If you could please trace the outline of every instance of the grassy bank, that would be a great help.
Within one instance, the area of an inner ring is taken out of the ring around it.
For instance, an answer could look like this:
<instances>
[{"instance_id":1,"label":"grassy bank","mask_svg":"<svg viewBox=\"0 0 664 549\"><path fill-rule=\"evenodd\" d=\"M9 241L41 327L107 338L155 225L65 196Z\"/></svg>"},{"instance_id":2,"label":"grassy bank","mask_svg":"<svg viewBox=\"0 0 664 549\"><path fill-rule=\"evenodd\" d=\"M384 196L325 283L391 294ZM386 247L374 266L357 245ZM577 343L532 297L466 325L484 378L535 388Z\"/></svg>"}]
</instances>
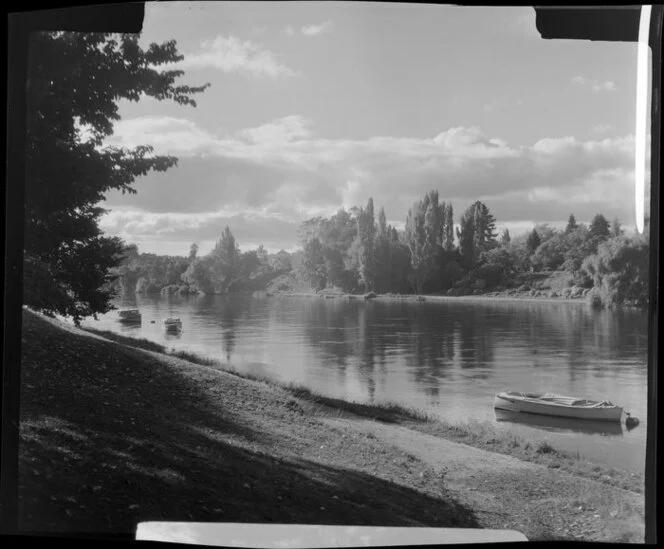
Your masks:
<instances>
[{"instance_id":1,"label":"grassy bank","mask_svg":"<svg viewBox=\"0 0 664 549\"><path fill-rule=\"evenodd\" d=\"M394 403L364 404L328 397L297 384L272 380L265 377L241 372L223 362L185 351L175 351L146 339L136 339L120 335L113 332L88 329L88 331L125 345L177 357L200 365L218 368L243 378L282 388L290 393L298 403L305 402L316 405L319 415L332 415L338 412L359 416L378 421L403 425L421 432L445 438L485 450L512 456L522 460L544 465L550 468L557 468L585 478L638 493L644 493L644 476L640 473L635 473L592 462L577 453L554 448L545 440L527 440L511 433L500 431L488 422L470 422L461 424L447 421L418 409Z\"/></svg>"},{"instance_id":2,"label":"grassy bank","mask_svg":"<svg viewBox=\"0 0 664 549\"><path fill-rule=\"evenodd\" d=\"M360 434L323 429L313 410L284 390L165 354L163 349L141 340L124 345L24 311L19 461L19 508L21 532L133 532L139 521L254 522L320 524L480 527L472 511L457 502L422 461Z\"/></svg>"}]
</instances>

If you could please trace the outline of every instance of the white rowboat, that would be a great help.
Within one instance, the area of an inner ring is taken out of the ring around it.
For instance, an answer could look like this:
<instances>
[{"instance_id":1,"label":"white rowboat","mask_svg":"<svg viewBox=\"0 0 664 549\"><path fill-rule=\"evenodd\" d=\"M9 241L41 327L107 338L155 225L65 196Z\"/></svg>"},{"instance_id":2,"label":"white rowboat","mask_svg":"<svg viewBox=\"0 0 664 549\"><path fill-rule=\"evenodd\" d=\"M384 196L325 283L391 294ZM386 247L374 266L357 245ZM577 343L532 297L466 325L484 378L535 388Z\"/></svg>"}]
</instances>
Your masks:
<instances>
[{"instance_id":1,"label":"white rowboat","mask_svg":"<svg viewBox=\"0 0 664 549\"><path fill-rule=\"evenodd\" d=\"M118 312L119 320L122 322L141 322L141 315L138 309L127 309L125 310L121 310Z\"/></svg>"},{"instance_id":2,"label":"white rowboat","mask_svg":"<svg viewBox=\"0 0 664 549\"><path fill-rule=\"evenodd\" d=\"M496 394L494 402L494 408L501 410L579 419L599 421L620 421L624 409L608 401L595 401L548 393L539 394L508 391Z\"/></svg>"},{"instance_id":3,"label":"white rowboat","mask_svg":"<svg viewBox=\"0 0 664 549\"><path fill-rule=\"evenodd\" d=\"M164 320L164 325L167 330L180 330L182 327L182 323L179 317L170 317Z\"/></svg>"}]
</instances>

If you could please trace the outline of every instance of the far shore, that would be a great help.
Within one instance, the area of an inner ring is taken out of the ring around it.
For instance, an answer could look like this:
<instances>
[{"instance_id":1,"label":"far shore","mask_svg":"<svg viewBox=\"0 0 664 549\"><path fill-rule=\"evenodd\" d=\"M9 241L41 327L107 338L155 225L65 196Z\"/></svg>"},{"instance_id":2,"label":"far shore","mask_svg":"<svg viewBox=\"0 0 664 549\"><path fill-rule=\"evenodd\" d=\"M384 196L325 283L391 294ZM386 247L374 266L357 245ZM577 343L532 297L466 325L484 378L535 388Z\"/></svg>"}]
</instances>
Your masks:
<instances>
[{"instance_id":1,"label":"far shore","mask_svg":"<svg viewBox=\"0 0 664 549\"><path fill-rule=\"evenodd\" d=\"M318 293L290 292L281 292L275 293L257 292L253 295L271 297L286 297L332 299L363 300L396 301L443 301L447 302L464 301L479 301L483 302L492 301L515 302L548 302L555 303L588 304L584 297L572 298L541 296L495 294L491 293L472 295L474 294L454 296L423 294L377 294L373 297L367 297L363 294L338 293L322 291Z\"/></svg>"}]
</instances>

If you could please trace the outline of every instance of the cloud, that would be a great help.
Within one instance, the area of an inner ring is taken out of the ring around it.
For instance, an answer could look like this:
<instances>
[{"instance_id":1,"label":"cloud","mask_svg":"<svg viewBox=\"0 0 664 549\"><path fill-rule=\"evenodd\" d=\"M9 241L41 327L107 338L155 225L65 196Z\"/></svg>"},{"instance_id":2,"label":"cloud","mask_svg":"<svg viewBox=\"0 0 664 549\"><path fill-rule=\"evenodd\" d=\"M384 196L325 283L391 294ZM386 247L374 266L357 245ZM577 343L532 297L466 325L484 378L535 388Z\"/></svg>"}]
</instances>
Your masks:
<instances>
[{"instance_id":1,"label":"cloud","mask_svg":"<svg viewBox=\"0 0 664 549\"><path fill-rule=\"evenodd\" d=\"M285 27L283 33L287 36L293 36L295 33L295 31L293 27L289 25L290 26Z\"/></svg>"},{"instance_id":2,"label":"cloud","mask_svg":"<svg viewBox=\"0 0 664 549\"><path fill-rule=\"evenodd\" d=\"M591 88L594 92L609 91L616 91L616 84L612 81L602 81L590 79L580 76L576 76L572 79L572 83L578 86L587 87Z\"/></svg>"},{"instance_id":3,"label":"cloud","mask_svg":"<svg viewBox=\"0 0 664 549\"><path fill-rule=\"evenodd\" d=\"M295 76L299 74L285 65L278 60L275 54L250 41L243 41L233 36L218 36L212 40L206 40L201 42L199 53L185 55L183 60L177 64L177 68L214 68L228 73L235 72L244 72L259 77L269 77L273 78Z\"/></svg>"},{"instance_id":4,"label":"cloud","mask_svg":"<svg viewBox=\"0 0 664 549\"><path fill-rule=\"evenodd\" d=\"M311 121L294 114L228 135L212 134L183 119L147 117L119 122L112 140L115 145L133 146L150 142L158 154L174 154L180 158L178 166L164 173L151 173L136 182L137 195L108 194L108 208L135 208L158 217L146 217L140 222L128 218L114 229L172 239L177 235L215 238L222 219L230 225L239 241L272 235L287 248L295 244L295 228L302 220L317 215L330 215L341 207L362 206L371 195L377 207L384 206L389 220L405 219L409 207L431 189L438 189L441 199L453 202L457 216L476 199L485 201L500 223L512 223L535 219L552 222L566 219L572 210L578 219L588 219L598 212L629 222L633 216L634 137L630 136L582 141L573 137L544 138L528 146L516 147L499 138L486 135L480 127L453 127L427 138L379 136L359 140L322 138L315 133ZM201 214L200 222L191 221Z\"/></svg>"},{"instance_id":5,"label":"cloud","mask_svg":"<svg viewBox=\"0 0 664 549\"><path fill-rule=\"evenodd\" d=\"M331 24L330 20L325 22L317 25L313 25L305 26L301 27L301 33L306 36L317 36L326 32L331 28Z\"/></svg>"}]
</instances>

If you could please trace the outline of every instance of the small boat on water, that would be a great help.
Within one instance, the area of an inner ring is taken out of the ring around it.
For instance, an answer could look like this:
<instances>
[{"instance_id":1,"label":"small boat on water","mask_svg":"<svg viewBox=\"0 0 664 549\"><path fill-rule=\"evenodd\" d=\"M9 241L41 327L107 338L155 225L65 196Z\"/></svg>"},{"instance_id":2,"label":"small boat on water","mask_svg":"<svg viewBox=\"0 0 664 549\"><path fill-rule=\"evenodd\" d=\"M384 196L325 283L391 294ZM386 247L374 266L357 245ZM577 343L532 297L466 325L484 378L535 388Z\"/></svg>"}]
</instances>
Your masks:
<instances>
[{"instance_id":1,"label":"small boat on water","mask_svg":"<svg viewBox=\"0 0 664 549\"><path fill-rule=\"evenodd\" d=\"M164 320L164 325L167 330L172 331L177 331L182 329L182 320L178 317L170 317Z\"/></svg>"},{"instance_id":2,"label":"small boat on water","mask_svg":"<svg viewBox=\"0 0 664 549\"><path fill-rule=\"evenodd\" d=\"M137 323L141 322L141 315L139 309L125 309L118 312L119 321L126 323Z\"/></svg>"},{"instance_id":3,"label":"small boat on water","mask_svg":"<svg viewBox=\"0 0 664 549\"><path fill-rule=\"evenodd\" d=\"M494 402L494 409L509 411L597 421L611 421L620 422L623 412L622 408L606 400L598 401L583 399L550 393L527 393L512 391L497 393Z\"/></svg>"}]
</instances>

